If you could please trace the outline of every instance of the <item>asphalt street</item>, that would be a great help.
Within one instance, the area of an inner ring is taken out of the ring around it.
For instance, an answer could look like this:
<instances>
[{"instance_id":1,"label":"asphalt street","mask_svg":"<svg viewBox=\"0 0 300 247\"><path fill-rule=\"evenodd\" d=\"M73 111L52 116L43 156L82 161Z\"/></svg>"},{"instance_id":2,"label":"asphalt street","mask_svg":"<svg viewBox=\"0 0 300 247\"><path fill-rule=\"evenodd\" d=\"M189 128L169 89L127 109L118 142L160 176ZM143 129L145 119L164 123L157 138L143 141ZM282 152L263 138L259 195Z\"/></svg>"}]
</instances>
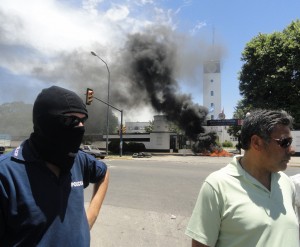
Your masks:
<instances>
[{"instance_id":1,"label":"asphalt street","mask_svg":"<svg viewBox=\"0 0 300 247\"><path fill-rule=\"evenodd\" d=\"M164 247L191 246L191 240L184 233L187 224L202 182L209 173L222 167L230 161L231 157L183 156L173 155L166 155L162 156L154 156L149 159L133 159L125 157L121 158L105 159L111 174L109 189L99 216L91 232L91 247ZM300 172L300 157L292 157L286 171L289 176ZM90 196L90 190L86 190L86 207Z\"/></svg>"}]
</instances>

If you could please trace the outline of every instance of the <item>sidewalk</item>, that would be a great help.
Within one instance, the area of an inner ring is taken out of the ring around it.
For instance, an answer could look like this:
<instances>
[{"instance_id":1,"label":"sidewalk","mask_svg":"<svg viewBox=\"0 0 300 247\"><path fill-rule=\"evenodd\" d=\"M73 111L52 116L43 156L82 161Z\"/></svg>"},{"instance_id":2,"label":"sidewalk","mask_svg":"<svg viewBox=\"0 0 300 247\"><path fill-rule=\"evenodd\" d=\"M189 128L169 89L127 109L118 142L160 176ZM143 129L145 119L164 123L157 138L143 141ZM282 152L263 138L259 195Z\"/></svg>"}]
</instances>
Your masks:
<instances>
[{"instance_id":1,"label":"sidewalk","mask_svg":"<svg viewBox=\"0 0 300 247\"><path fill-rule=\"evenodd\" d=\"M91 231L91 247L159 247L190 246L191 242L190 238L184 234L185 229L189 219L190 218L178 215L175 217L168 214L129 208L119 207L108 205L103 205L99 216L96 223Z\"/></svg>"},{"instance_id":2,"label":"sidewalk","mask_svg":"<svg viewBox=\"0 0 300 247\"><path fill-rule=\"evenodd\" d=\"M105 163L105 160L114 159L125 159L129 160L133 159L136 160L140 159L147 160L147 159L165 161L188 162L197 162L202 163L200 162L213 163L224 163L224 165L232 159L232 157L223 157L199 156L191 154L167 153L153 153L151 158L133 158L130 156L126 155L121 157L116 155L109 156L108 158L103 160ZM292 156L288 165L291 166L299 166L300 168L300 156Z\"/></svg>"}]
</instances>

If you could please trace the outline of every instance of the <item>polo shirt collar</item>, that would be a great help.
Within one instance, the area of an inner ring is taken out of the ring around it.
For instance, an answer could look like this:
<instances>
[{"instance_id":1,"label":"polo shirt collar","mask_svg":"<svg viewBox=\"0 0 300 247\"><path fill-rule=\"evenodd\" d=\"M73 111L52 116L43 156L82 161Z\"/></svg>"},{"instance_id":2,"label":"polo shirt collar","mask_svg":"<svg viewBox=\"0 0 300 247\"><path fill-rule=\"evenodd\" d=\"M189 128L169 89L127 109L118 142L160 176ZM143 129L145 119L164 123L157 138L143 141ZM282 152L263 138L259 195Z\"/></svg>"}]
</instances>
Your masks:
<instances>
[{"instance_id":1,"label":"polo shirt collar","mask_svg":"<svg viewBox=\"0 0 300 247\"><path fill-rule=\"evenodd\" d=\"M245 171L241 166L239 162L240 158L244 156L240 155L237 155L235 156L234 156L230 163L225 167L223 168L226 172L229 175L237 177L238 176L243 176L245 175Z\"/></svg>"},{"instance_id":2,"label":"polo shirt collar","mask_svg":"<svg viewBox=\"0 0 300 247\"><path fill-rule=\"evenodd\" d=\"M223 168L228 175L236 177L243 177L248 181L257 186L261 188L269 193L270 191L265 188L262 184L248 173L243 169L239 161L241 157L244 157L241 155L235 155L232 160L227 166ZM274 182L279 180L280 176L280 173L271 173L271 187Z\"/></svg>"},{"instance_id":3,"label":"polo shirt collar","mask_svg":"<svg viewBox=\"0 0 300 247\"><path fill-rule=\"evenodd\" d=\"M12 151L12 158L18 161L23 163L32 162L37 162L39 161L38 157L35 153L29 142L29 140L25 140L22 144Z\"/></svg>"}]
</instances>

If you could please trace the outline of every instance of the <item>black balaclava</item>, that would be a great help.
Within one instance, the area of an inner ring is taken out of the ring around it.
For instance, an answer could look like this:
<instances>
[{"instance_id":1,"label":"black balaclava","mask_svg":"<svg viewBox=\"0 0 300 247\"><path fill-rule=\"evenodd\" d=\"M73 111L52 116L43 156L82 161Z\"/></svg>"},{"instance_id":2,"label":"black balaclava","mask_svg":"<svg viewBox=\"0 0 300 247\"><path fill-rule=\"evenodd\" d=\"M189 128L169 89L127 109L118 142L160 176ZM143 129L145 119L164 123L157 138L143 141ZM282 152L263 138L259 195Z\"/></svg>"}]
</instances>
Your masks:
<instances>
[{"instance_id":1,"label":"black balaclava","mask_svg":"<svg viewBox=\"0 0 300 247\"><path fill-rule=\"evenodd\" d=\"M68 113L82 113L88 116L88 113L85 105L80 97L72 91L57 86L53 86L43 90L36 98L33 108L33 125L34 131L30 137L30 141L40 157L44 160L54 165L58 166L63 173L67 172L72 168L76 155L78 151L85 131L84 126L71 127L67 127L59 120L58 116Z\"/></svg>"}]
</instances>

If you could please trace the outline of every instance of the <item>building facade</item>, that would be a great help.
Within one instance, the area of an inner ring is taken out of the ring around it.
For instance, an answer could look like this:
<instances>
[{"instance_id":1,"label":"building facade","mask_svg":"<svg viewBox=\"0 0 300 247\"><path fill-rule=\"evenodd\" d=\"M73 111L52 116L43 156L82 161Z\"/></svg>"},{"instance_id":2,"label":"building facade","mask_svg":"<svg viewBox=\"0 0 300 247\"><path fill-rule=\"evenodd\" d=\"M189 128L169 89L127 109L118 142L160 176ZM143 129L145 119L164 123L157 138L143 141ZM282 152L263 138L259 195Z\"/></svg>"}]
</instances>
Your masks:
<instances>
[{"instance_id":1,"label":"building facade","mask_svg":"<svg viewBox=\"0 0 300 247\"><path fill-rule=\"evenodd\" d=\"M133 131L132 133L128 132L127 129L131 126L143 126L138 124L139 122L134 123L134 122L128 126L126 121L126 131L122 136L123 142L136 142L143 143L148 151L157 152L170 152L174 151L178 149L178 145L177 134L169 131L169 125L165 115L154 115L153 128L152 132L148 133L144 131L139 133ZM109 135L108 139L110 140L120 139L119 135ZM146 124L149 126L149 123Z\"/></svg>"},{"instance_id":2,"label":"building facade","mask_svg":"<svg viewBox=\"0 0 300 247\"><path fill-rule=\"evenodd\" d=\"M148 122L125 122L126 132L127 133L146 133L146 127L147 127L151 124Z\"/></svg>"},{"instance_id":3,"label":"building facade","mask_svg":"<svg viewBox=\"0 0 300 247\"><path fill-rule=\"evenodd\" d=\"M218 61L210 61L206 63L205 62L203 69L203 106L207 107L209 111L208 118L209 119L218 119L219 114L222 112L221 107L221 73L220 62Z\"/></svg>"},{"instance_id":4,"label":"building facade","mask_svg":"<svg viewBox=\"0 0 300 247\"><path fill-rule=\"evenodd\" d=\"M221 93L222 95L221 86L222 86L221 81L221 70L220 61L216 60L212 60L205 63L203 67L203 104L209 111L207 118L207 120L212 120L223 119L227 118L222 107L222 102ZM228 127L224 126L206 126L205 129L209 132L213 131L217 133L220 144L226 141L230 141L234 143L236 142L236 138L230 136L227 132Z\"/></svg>"}]
</instances>

